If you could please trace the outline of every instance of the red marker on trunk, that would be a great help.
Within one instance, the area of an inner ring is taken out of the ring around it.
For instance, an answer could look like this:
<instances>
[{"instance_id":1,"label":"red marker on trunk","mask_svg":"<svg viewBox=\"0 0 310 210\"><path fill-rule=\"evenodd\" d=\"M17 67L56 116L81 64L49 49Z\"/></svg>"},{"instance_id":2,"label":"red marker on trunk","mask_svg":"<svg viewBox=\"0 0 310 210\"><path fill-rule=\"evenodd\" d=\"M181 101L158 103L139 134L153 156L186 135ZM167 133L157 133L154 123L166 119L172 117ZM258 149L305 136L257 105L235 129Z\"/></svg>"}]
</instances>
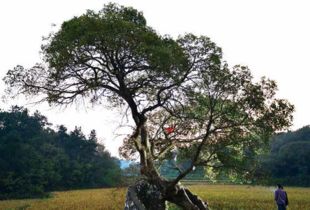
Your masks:
<instances>
[{"instance_id":1,"label":"red marker on trunk","mask_svg":"<svg viewBox=\"0 0 310 210\"><path fill-rule=\"evenodd\" d=\"M169 134L173 132L174 131L174 127L170 126L171 127L164 128L166 133Z\"/></svg>"}]
</instances>

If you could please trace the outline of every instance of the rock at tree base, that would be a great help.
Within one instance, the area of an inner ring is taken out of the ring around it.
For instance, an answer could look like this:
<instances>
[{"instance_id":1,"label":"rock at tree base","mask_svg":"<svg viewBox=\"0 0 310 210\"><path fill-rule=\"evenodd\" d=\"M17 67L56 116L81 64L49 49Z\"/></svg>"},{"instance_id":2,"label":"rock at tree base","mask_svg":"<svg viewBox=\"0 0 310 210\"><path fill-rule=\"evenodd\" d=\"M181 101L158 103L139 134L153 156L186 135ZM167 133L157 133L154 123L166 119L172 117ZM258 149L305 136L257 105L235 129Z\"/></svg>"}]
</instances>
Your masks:
<instances>
[{"instance_id":1,"label":"rock at tree base","mask_svg":"<svg viewBox=\"0 0 310 210\"><path fill-rule=\"evenodd\" d=\"M125 208L124 210L165 210L165 202L162 197L160 191L156 185L151 184L145 180L140 180L134 185L129 187L127 193L126 197Z\"/></svg>"}]
</instances>

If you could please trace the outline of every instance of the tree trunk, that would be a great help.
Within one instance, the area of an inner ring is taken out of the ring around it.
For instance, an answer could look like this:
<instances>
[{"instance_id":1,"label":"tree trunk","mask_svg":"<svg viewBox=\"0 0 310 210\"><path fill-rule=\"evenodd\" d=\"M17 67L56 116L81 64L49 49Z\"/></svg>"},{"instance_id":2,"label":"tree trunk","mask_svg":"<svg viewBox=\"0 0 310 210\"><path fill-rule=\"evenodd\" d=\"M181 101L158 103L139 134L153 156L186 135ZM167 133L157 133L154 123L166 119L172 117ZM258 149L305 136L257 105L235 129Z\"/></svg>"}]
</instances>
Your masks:
<instances>
[{"instance_id":1,"label":"tree trunk","mask_svg":"<svg viewBox=\"0 0 310 210\"><path fill-rule=\"evenodd\" d=\"M140 141L136 146L140 156L140 166L141 174L148 178L136 182L135 185L129 187L126 198L125 206L125 210L166 210L166 201L169 201L179 206L185 210L208 210L208 204L202 200L197 196L193 194L187 189L174 182L170 182L161 177L156 168L154 162L149 141L148 136L147 130L145 126L146 120L145 116L137 114L133 114L133 116L137 126L137 129L133 136L136 141L139 135L140 137Z\"/></svg>"},{"instance_id":2,"label":"tree trunk","mask_svg":"<svg viewBox=\"0 0 310 210\"><path fill-rule=\"evenodd\" d=\"M190 192L191 191L179 184L167 188L166 197L167 201L171 202L177 205L183 209L186 210L208 210L208 204L196 195Z\"/></svg>"},{"instance_id":3,"label":"tree trunk","mask_svg":"<svg viewBox=\"0 0 310 210\"><path fill-rule=\"evenodd\" d=\"M157 185L153 184L152 184L146 180L140 180L135 183L135 185L128 187L127 196L126 194L125 210L165 210L166 208L165 201L162 195L161 191Z\"/></svg>"},{"instance_id":4,"label":"tree trunk","mask_svg":"<svg viewBox=\"0 0 310 210\"><path fill-rule=\"evenodd\" d=\"M147 180L139 180L134 185L129 187L126 198L125 206L125 210L166 210L166 201L172 202L180 207L185 210L208 210L208 206L206 202L205 202L197 196L193 194L186 188L180 185L177 185L173 187L169 186L170 182L165 182L161 181L156 183L151 182Z\"/></svg>"}]
</instances>

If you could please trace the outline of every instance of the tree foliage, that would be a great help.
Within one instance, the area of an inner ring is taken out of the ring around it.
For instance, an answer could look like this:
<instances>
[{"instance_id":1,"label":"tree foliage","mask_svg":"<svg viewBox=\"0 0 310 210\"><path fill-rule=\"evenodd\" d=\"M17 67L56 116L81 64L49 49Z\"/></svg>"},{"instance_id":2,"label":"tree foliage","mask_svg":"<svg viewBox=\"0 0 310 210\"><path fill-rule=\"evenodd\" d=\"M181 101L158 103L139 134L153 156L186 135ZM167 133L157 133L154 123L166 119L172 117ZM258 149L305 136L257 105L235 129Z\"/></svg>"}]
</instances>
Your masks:
<instances>
[{"instance_id":1,"label":"tree foliage","mask_svg":"<svg viewBox=\"0 0 310 210\"><path fill-rule=\"evenodd\" d=\"M64 126L59 126L59 130L55 131L48 127L49 124L44 116L37 112L32 115L29 114L28 110L20 107L13 107L9 112L1 111L0 114L0 199L31 197L43 196L49 191L82 188L113 186L120 180L120 169L117 160L111 157L104 147L97 143L95 131L92 131L90 137L86 137L78 127L69 134Z\"/></svg>"}]
</instances>

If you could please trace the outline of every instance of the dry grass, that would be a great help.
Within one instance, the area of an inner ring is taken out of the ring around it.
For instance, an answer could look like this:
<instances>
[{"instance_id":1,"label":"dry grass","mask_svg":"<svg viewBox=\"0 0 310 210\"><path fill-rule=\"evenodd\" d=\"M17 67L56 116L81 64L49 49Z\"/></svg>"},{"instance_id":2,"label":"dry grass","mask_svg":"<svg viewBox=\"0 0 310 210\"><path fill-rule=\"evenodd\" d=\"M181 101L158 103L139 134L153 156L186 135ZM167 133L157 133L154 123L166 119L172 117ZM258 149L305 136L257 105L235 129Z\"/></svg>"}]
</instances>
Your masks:
<instances>
[{"instance_id":1,"label":"dry grass","mask_svg":"<svg viewBox=\"0 0 310 210\"><path fill-rule=\"evenodd\" d=\"M103 189L81 190L69 191L61 192L57 192L53 193L53 197L46 199L34 199L16 200L0 201L0 210L20 210L24 209L31 210L116 210L123 209L126 191L125 188L118 189L114 188L109 189Z\"/></svg>"},{"instance_id":2,"label":"dry grass","mask_svg":"<svg viewBox=\"0 0 310 210\"><path fill-rule=\"evenodd\" d=\"M25 209L30 210L107 210L123 210L126 191L126 188L111 188L109 189L79 190L74 191L58 192L53 193L53 197L46 199L34 199L16 200L0 201L0 210L21 210ZM274 188L245 186L229 185L194 185L189 187L190 189L204 199L208 201L212 210L271 210L276 208L273 198L273 192ZM310 188L286 188L288 193L290 202L289 209L294 210L310 210ZM172 207L171 209L176 209Z\"/></svg>"},{"instance_id":3,"label":"dry grass","mask_svg":"<svg viewBox=\"0 0 310 210\"><path fill-rule=\"evenodd\" d=\"M273 199L274 193L275 188L271 188L255 186L256 187L250 186L226 185L196 185L189 188L200 196L205 200L207 200L212 210L269 210L276 209L275 203ZM310 210L310 188L297 188L289 187L285 189L287 191L289 199L289 209L294 210Z\"/></svg>"}]
</instances>

